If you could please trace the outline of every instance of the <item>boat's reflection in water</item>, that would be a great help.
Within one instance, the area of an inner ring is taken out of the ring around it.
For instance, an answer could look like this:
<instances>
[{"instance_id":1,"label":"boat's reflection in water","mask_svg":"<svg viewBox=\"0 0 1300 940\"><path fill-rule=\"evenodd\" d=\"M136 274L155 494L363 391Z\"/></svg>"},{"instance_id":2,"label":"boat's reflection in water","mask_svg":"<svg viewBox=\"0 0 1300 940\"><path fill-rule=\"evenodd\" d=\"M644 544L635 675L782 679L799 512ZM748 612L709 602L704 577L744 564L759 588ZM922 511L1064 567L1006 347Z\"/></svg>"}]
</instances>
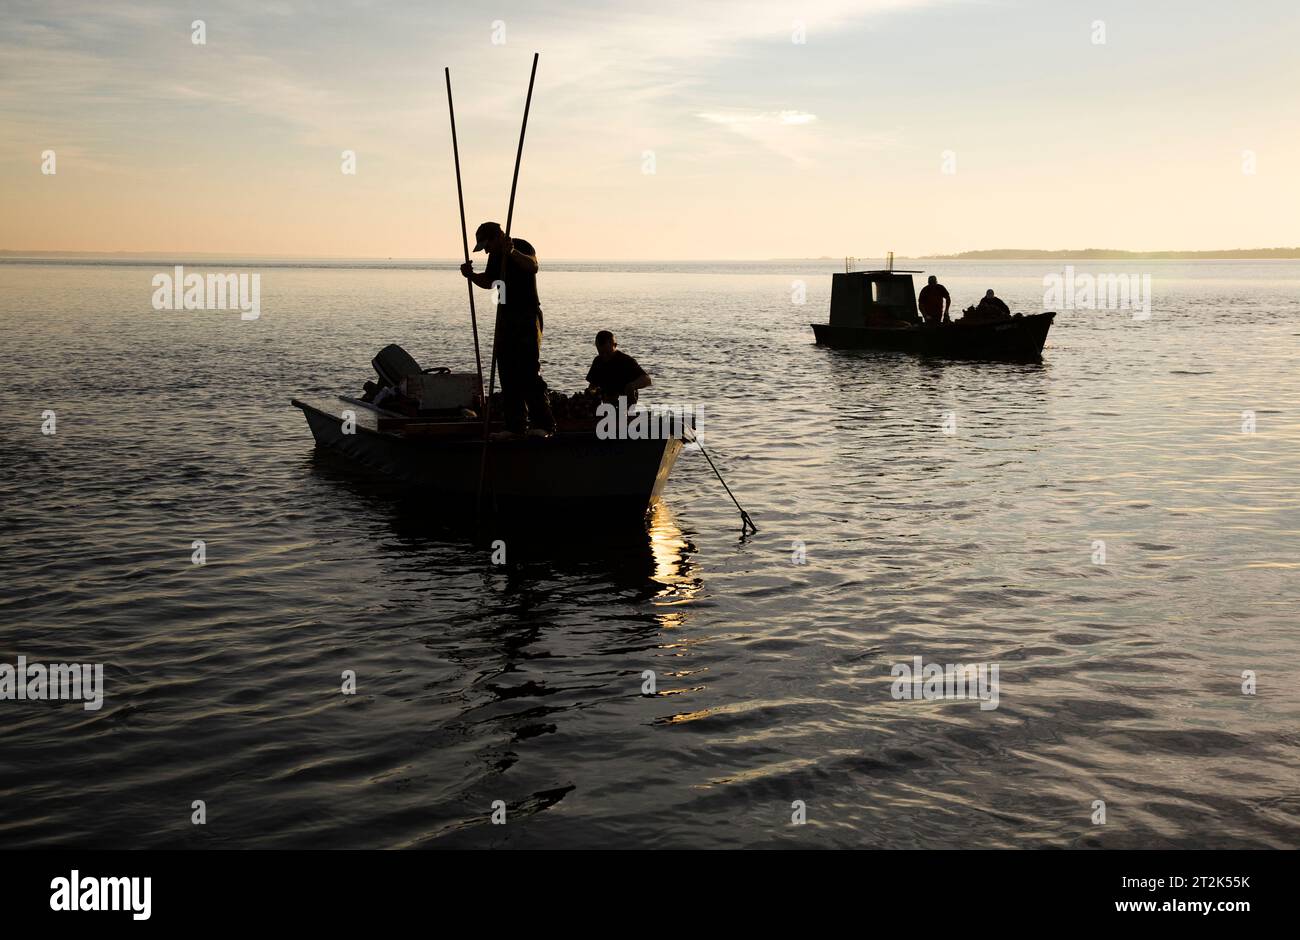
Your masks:
<instances>
[{"instance_id":1,"label":"boat's reflection in water","mask_svg":"<svg viewBox=\"0 0 1300 940\"><path fill-rule=\"evenodd\" d=\"M1037 380L1051 377L1052 363L1047 359L1036 362L1012 363L910 356L893 352L866 350L825 350L826 362L833 384L841 391L855 392L863 386L884 387L892 389L921 387L921 391L940 390L970 382L972 377L1004 379L1033 385Z\"/></svg>"},{"instance_id":2,"label":"boat's reflection in water","mask_svg":"<svg viewBox=\"0 0 1300 940\"><path fill-rule=\"evenodd\" d=\"M489 565L505 579L506 590L525 590L566 578L576 578L593 586L601 585L608 593L591 595L585 600L592 605L637 603L654 600L664 605L688 600L701 589L694 559L696 548L687 534L678 526L670 508L663 501L653 508L647 524L616 529L568 529L555 523L540 529L515 528L510 534L486 542L481 550L486 558L495 551L494 545L505 551L506 563ZM663 615L664 627L675 625L677 616Z\"/></svg>"},{"instance_id":3,"label":"boat's reflection in water","mask_svg":"<svg viewBox=\"0 0 1300 940\"><path fill-rule=\"evenodd\" d=\"M586 520L475 519L466 509L433 502L407 487L397 486L355 471L328 452L313 451L309 465L315 481L330 491L331 511L347 515L351 527L365 534L375 558L389 557L400 567L400 577L408 579L421 558L429 564L428 576L465 574L467 568L477 568L498 585L500 599L534 591L585 585L587 603L636 603L655 600L662 606L683 603L700 591L700 580L694 560L696 549L688 533L678 526L670 506L661 501L652 509L646 524L601 525L598 504ZM679 613L664 612L661 625L667 629L681 622Z\"/></svg>"},{"instance_id":4,"label":"boat's reflection in water","mask_svg":"<svg viewBox=\"0 0 1300 940\"><path fill-rule=\"evenodd\" d=\"M573 775L552 765L558 752L546 743L563 739L563 754L595 767L610 756L607 721L642 698L645 670L652 670L668 688L688 682L702 688L705 669L696 662L696 642L680 628L690 622L702 584L691 536L678 525L670 506L660 504L635 531L559 525L540 527L517 525L503 538L481 534L419 495L355 473L323 453L304 461L300 479L308 505L325 507L305 518L306 536L322 559L331 596L357 624L357 641L373 674L411 675L393 721L416 729L428 748L405 757L421 779L448 781L446 794L423 808L420 831L403 845L474 845L485 828L483 791L507 801L511 819L542 813L574 789Z\"/></svg>"}]
</instances>

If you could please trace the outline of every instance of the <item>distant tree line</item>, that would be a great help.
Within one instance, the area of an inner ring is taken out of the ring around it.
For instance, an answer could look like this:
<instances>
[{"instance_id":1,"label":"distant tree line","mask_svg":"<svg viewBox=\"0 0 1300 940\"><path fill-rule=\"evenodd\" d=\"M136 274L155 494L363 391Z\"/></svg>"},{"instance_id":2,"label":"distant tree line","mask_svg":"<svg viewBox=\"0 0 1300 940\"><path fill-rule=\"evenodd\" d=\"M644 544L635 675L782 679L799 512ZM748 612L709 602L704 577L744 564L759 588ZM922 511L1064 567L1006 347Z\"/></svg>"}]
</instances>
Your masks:
<instances>
[{"instance_id":1,"label":"distant tree line","mask_svg":"<svg viewBox=\"0 0 1300 940\"><path fill-rule=\"evenodd\" d=\"M1280 248L1234 249L1205 251L1155 251L1143 252L1095 248L1076 250L993 249L968 251L950 255L931 256L926 260L1004 260L1008 261L1052 259L1103 260L1300 260L1300 248Z\"/></svg>"}]
</instances>

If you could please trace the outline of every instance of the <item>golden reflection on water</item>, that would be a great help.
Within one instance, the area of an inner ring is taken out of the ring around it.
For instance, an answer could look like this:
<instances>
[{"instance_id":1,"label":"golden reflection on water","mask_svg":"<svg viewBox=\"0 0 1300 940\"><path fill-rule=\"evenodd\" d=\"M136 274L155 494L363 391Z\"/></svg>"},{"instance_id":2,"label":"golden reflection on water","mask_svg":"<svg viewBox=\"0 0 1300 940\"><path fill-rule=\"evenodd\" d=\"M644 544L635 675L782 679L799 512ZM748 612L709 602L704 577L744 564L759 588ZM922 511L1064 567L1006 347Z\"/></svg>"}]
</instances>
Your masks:
<instances>
[{"instance_id":1,"label":"golden reflection on water","mask_svg":"<svg viewBox=\"0 0 1300 940\"><path fill-rule=\"evenodd\" d=\"M700 579L690 572L691 563L688 559L694 552L694 548L674 520L672 512L662 500L652 510L648 526L649 544L653 567L651 579L667 589L660 596L661 602L684 603L691 601L699 592L701 585ZM679 624L683 615L679 613L666 613L660 616L671 619L673 626Z\"/></svg>"}]
</instances>

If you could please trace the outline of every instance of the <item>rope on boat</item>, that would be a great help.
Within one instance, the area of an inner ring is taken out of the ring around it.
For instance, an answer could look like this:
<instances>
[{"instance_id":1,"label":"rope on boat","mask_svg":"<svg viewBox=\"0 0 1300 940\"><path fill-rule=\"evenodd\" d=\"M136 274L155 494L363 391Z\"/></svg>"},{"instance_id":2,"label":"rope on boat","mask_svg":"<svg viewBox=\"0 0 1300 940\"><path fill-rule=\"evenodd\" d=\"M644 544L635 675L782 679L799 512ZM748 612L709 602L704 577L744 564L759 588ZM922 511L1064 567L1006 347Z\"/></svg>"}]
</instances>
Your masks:
<instances>
[{"instance_id":1,"label":"rope on boat","mask_svg":"<svg viewBox=\"0 0 1300 940\"><path fill-rule=\"evenodd\" d=\"M688 427L683 427L684 434L690 442L697 445L722 485L740 513L742 521L742 539L747 534L751 533L756 534L758 530L748 513L742 507L703 446L694 430Z\"/></svg>"}]
</instances>

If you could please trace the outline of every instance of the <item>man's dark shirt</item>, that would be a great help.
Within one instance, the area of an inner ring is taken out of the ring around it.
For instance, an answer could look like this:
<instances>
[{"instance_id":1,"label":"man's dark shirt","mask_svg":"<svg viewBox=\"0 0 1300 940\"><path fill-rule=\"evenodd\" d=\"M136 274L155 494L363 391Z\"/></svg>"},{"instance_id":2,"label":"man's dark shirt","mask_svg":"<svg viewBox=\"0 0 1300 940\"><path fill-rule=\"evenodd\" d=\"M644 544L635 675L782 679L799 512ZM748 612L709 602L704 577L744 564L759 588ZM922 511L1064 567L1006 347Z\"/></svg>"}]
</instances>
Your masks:
<instances>
[{"instance_id":1,"label":"man's dark shirt","mask_svg":"<svg viewBox=\"0 0 1300 940\"><path fill-rule=\"evenodd\" d=\"M603 401L614 402L622 394L628 383L645 374L635 359L619 350L615 350L608 361L596 356L587 375L588 384L598 386ZM629 406L637 401L637 392L634 390L627 395Z\"/></svg>"},{"instance_id":2,"label":"man's dark shirt","mask_svg":"<svg viewBox=\"0 0 1300 940\"><path fill-rule=\"evenodd\" d=\"M486 276L493 282L500 280L504 281L505 302L498 305L498 313L503 329L518 331L529 331L541 326L541 313L536 281L536 251L530 243L520 238L511 238L516 251L530 257L532 261L512 255L508 264L504 265L504 274L501 254L490 254L485 270Z\"/></svg>"},{"instance_id":3,"label":"man's dark shirt","mask_svg":"<svg viewBox=\"0 0 1300 940\"><path fill-rule=\"evenodd\" d=\"M918 301L919 308L922 313L934 317L940 316L944 308L944 301L951 303L950 295L941 284L926 284L921 290Z\"/></svg>"}]
</instances>

